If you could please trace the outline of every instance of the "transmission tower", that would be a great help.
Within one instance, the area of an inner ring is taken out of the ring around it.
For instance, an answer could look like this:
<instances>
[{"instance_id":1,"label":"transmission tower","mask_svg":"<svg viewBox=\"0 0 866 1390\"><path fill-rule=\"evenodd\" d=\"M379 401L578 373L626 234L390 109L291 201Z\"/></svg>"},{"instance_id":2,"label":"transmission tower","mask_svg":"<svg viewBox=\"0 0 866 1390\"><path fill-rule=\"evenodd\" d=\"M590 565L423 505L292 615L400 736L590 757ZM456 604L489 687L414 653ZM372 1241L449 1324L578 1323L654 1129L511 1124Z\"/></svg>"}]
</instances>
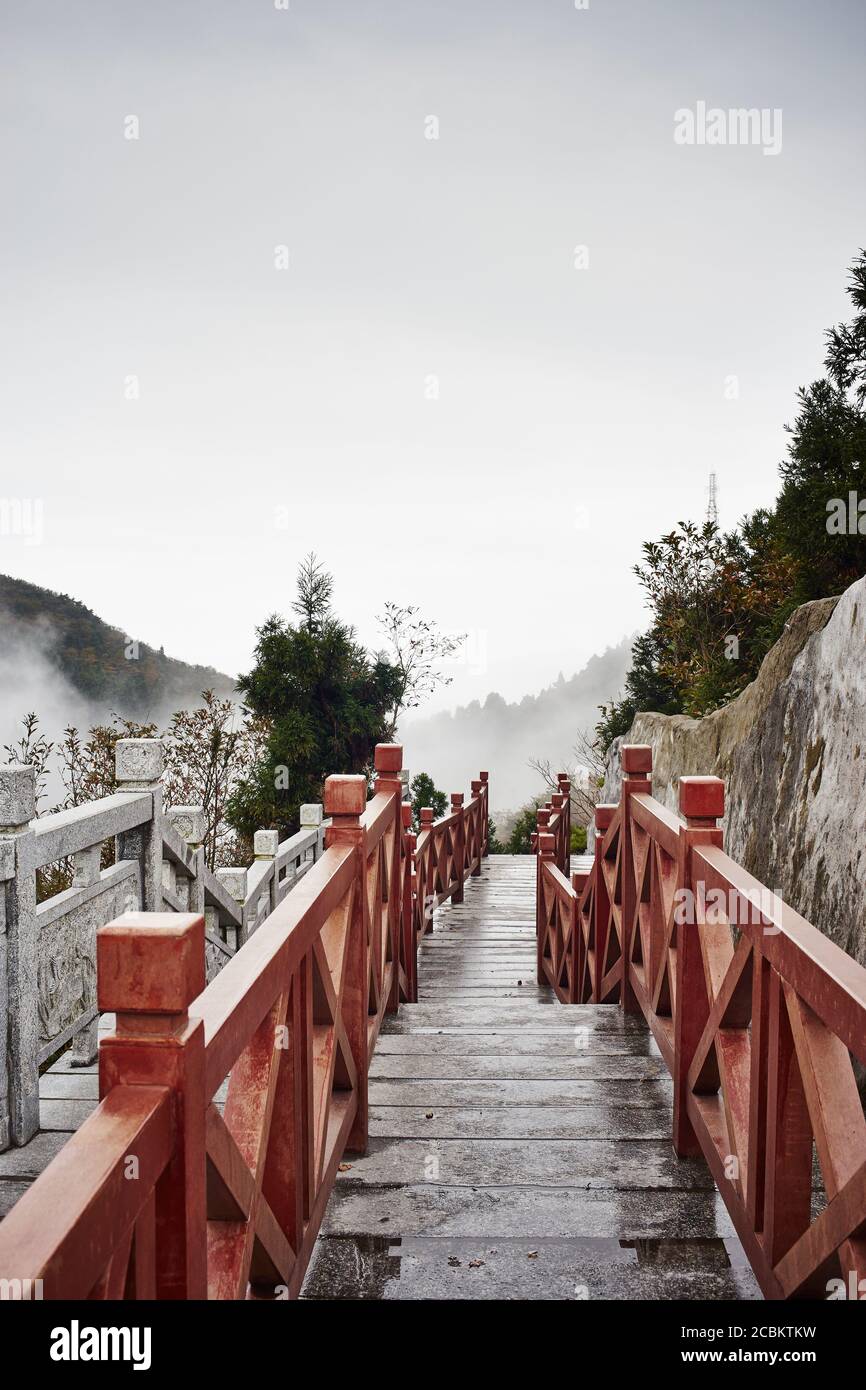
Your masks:
<instances>
[{"instance_id":1,"label":"transmission tower","mask_svg":"<svg viewBox=\"0 0 866 1390\"><path fill-rule=\"evenodd\" d=\"M711 471L709 477L707 516L707 522L718 526L717 484L717 476L715 472Z\"/></svg>"}]
</instances>

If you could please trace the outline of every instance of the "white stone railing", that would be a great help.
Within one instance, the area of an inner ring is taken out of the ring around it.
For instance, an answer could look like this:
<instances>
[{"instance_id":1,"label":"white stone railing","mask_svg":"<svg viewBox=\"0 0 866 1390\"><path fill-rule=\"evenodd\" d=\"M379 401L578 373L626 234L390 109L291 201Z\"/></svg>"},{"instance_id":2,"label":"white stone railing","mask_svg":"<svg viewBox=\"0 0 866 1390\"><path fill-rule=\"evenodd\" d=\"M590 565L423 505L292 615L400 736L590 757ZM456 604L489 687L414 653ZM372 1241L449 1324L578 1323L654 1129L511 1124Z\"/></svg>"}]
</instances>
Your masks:
<instances>
[{"instance_id":1,"label":"white stone railing","mask_svg":"<svg viewBox=\"0 0 866 1390\"><path fill-rule=\"evenodd\" d=\"M325 828L319 804L301 807L301 831L279 844L277 831L256 831L252 866L209 870L204 859L205 814L201 806L163 808L161 779L165 752L160 740L123 739L117 743L115 795L36 819L35 815L35 769L27 766L0 767L0 1021L8 1020L0 1030L0 1149L29 1141L39 1126L38 1068L71 1041L73 1065L88 1065L96 1059L98 1025L95 970L96 929L126 911L201 912L205 917L208 979L212 978L323 853ZM72 886L36 904L36 871L71 859ZM103 843L114 840L114 865L100 869Z\"/></svg>"}]
</instances>

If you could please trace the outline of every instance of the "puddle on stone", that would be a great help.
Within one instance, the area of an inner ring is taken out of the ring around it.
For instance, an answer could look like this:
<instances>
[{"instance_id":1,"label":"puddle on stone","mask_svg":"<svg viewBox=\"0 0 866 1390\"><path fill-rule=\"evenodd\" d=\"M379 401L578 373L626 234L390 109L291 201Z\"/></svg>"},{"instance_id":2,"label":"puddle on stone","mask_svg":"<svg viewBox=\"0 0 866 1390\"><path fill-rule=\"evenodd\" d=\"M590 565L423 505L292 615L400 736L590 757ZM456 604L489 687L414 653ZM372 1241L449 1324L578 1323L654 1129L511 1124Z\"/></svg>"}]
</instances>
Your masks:
<instances>
[{"instance_id":1,"label":"puddle on stone","mask_svg":"<svg viewBox=\"0 0 866 1390\"><path fill-rule=\"evenodd\" d=\"M658 1271L720 1272L731 1268L733 1264L741 1261L733 1261L727 1245L739 1242L728 1242L721 1238L687 1238L671 1240L642 1238L633 1240L620 1240L622 1250L633 1251L638 1267L651 1267Z\"/></svg>"},{"instance_id":2,"label":"puddle on stone","mask_svg":"<svg viewBox=\"0 0 866 1390\"><path fill-rule=\"evenodd\" d=\"M760 1297L741 1245L733 1238L621 1240L615 1237L402 1237L369 1233L320 1237L304 1286L303 1299L382 1300L413 1298L539 1298L544 1299L607 1298Z\"/></svg>"}]
</instances>

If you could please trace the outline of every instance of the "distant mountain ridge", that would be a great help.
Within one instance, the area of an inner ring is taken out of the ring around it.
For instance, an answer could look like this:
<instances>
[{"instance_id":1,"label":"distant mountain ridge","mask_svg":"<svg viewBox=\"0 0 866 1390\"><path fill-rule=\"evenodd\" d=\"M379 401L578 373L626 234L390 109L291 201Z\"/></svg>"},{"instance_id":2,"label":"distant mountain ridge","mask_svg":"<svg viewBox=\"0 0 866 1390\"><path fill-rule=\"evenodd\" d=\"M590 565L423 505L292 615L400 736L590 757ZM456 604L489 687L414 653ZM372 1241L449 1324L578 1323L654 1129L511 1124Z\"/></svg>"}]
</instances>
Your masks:
<instances>
[{"instance_id":1,"label":"distant mountain ridge","mask_svg":"<svg viewBox=\"0 0 866 1390\"><path fill-rule=\"evenodd\" d=\"M578 673L567 679L561 673L557 681L537 694L510 703L494 691L483 700L426 718L405 721L399 730L405 749L404 759L411 772L427 771L439 788L447 792L468 790L468 781L484 768L490 772L492 808L498 811L518 808L542 788L537 774L528 766L531 758L549 759L563 767L574 764L573 749L582 730L592 732L599 718L599 706L621 692L630 660L633 637L626 638L600 655L594 655Z\"/></svg>"},{"instance_id":2,"label":"distant mountain ridge","mask_svg":"<svg viewBox=\"0 0 866 1390\"><path fill-rule=\"evenodd\" d=\"M20 579L0 574L0 626L5 650L21 665L31 652L49 671L53 670L88 704L135 719L156 718L198 702L202 691L210 688L223 697L235 694L235 680L211 667L194 665L172 658L140 641L131 646L134 636L109 625L79 601Z\"/></svg>"}]
</instances>

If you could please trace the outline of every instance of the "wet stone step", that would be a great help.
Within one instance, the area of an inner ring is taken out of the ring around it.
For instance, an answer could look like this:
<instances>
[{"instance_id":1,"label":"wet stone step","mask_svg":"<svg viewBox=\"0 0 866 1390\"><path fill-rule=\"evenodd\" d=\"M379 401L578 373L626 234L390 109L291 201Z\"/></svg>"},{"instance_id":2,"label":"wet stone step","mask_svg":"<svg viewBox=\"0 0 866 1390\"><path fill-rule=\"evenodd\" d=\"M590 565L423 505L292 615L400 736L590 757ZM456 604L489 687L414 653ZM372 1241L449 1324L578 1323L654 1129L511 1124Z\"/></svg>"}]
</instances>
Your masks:
<instances>
[{"instance_id":1,"label":"wet stone step","mask_svg":"<svg viewBox=\"0 0 866 1390\"><path fill-rule=\"evenodd\" d=\"M434 1299L590 1301L600 1299L646 1300L713 1299L754 1299L761 1297L738 1241L718 1238L622 1241L611 1238L562 1238L502 1237L494 1240L454 1237L421 1237L368 1234L324 1237L318 1242L301 1297L308 1299Z\"/></svg>"},{"instance_id":2,"label":"wet stone step","mask_svg":"<svg viewBox=\"0 0 866 1390\"><path fill-rule=\"evenodd\" d=\"M712 1177L704 1161L678 1159L667 1139L618 1142L584 1139L528 1141L524 1139L417 1139L371 1138L366 1156L354 1156L337 1178L338 1186L416 1183L428 1180L442 1186L546 1186L550 1188L650 1190L660 1188L696 1190L713 1189Z\"/></svg>"}]
</instances>

